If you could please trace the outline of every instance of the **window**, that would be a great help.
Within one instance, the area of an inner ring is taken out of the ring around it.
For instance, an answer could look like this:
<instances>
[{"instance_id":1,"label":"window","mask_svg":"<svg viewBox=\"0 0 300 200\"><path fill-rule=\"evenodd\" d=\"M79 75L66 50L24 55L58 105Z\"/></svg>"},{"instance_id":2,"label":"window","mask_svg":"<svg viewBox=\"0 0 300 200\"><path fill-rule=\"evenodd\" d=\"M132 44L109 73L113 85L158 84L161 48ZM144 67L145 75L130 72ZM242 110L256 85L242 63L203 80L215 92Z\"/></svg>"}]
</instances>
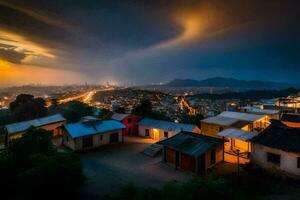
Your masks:
<instances>
[{"instance_id":1,"label":"window","mask_svg":"<svg viewBox=\"0 0 300 200\"><path fill-rule=\"evenodd\" d=\"M145 129L145 136L148 137L150 136L150 133L149 129Z\"/></svg>"},{"instance_id":2,"label":"window","mask_svg":"<svg viewBox=\"0 0 300 200\"><path fill-rule=\"evenodd\" d=\"M297 167L300 168L300 157L298 157L297 160Z\"/></svg>"},{"instance_id":3,"label":"window","mask_svg":"<svg viewBox=\"0 0 300 200\"><path fill-rule=\"evenodd\" d=\"M280 165L280 155L272 153L269 153L268 151L267 156L267 162L272 163L278 165Z\"/></svg>"},{"instance_id":4,"label":"window","mask_svg":"<svg viewBox=\"0 0 300 200\"><path fill-rule=\"evenodd\" d=\"M103 139L103 135L100 135L99 138L100 141L104 140Z\"/></svg>"},{"instance_id":5,"label":"window","mask_svg":"<svg viewBox=\"0 0 300 200\"><path fill-rule=\"evenodd\" d=\"M131 123L132 121L132 119L130 118L128 118L128 123Z\"/></svg>"},{"instance_id":6,"label":"window","mask_svg":"<svg viewBox=\"0 0 300 200\"><path fill-rule=\"evenodd\" d=\"M212 165L216 163L216 150L214 149L211 150L210 159L210 164Z\"/></svg>"},{"instance_id":7,"label":"window","mask_svg":"<svg viewBox=\"0 0 300 200\"><path fill-rule=\"evenodd\" d=\"M164 137L167 138L168 138L168 132L166 131L164 131Z\"/></svg>"},{"instance_id":8,"label":"window","mask_svg":"<svg viewBox=\"0 0 300 200\"><path fill-rule=\"evenodd\" d=\"M84 148L88 147L92 147L93 145L93 136L86 136L82 138L82 147Z\"/></svg>"},{"instance_id":9,"label":"window","mask_svg":"<svg viewBox=\"0 0 300 200\"><path fill-rule=\"evenodd\" d=\"M224 128L223 127L219 127L219 132L223 131Z\"/></svg>"},{"instance_id":10,"label":"window","mask_svg":"<svg viewBox=\"0 0 300 200\"><path fill-rule=\"evenodd\" d=\"M66 141L68 142L69 141L69 137L67 135L66 137Z\"/></svg>"}]
</instances>

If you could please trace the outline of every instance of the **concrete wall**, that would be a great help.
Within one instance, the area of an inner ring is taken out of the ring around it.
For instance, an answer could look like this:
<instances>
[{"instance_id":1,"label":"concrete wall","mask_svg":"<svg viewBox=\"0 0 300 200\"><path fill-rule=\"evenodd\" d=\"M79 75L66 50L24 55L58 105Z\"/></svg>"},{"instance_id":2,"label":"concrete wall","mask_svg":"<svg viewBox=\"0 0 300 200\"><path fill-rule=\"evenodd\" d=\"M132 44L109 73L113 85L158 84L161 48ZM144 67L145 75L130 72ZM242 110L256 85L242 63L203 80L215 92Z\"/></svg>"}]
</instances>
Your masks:
<instances>
[{"instance_id":1,"label":"concrete wall","mask_svg":"<svg viewBox=\"0 0 300 200\"><path fill-rule=\"evenodd\" d=\"M122 129L119 130L102 133L91 136L93 137L93 146L91 147L83 148L82 145L82 137L76 138L75 139L70 136L67 132L64 132L64 139L63 141L64 145L70 148L75 151L78 151L87 150L99 147L110 143L110 135L116 133L118 133L119 137L119 142L122 142L123 140ZM101 138L102 135L102 140ZM68 141L67 139L68 136Z\"/></svg>"},{"instance_id":2,"label":"concrete wall","mask_svg":"<svg viewBox=\"0 0 300 200\"><path fill-rule=\"evenodd\" d=\"M297 167L297 158L300 157L300 151L298 154L294 153L291 153L272 148L257 144L252 144L251 161L252 163L256 164L265 169L273 173L276 173L295 178L300 179L300 168ZM280 165L276 165L272 163L267 162L267 152L268 152L281 155Z\"/></svg>"}]
</instances>

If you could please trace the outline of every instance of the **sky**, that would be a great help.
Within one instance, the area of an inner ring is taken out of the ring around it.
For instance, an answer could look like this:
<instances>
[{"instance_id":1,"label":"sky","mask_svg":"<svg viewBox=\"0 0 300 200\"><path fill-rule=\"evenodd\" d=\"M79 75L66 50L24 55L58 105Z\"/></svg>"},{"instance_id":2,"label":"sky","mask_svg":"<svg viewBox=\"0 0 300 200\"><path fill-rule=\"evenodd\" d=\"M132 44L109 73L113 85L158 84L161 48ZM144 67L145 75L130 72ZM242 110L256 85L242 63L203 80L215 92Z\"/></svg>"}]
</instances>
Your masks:
<instances>
[{"instance_id":1,"label":"sky","mask_svg":"<svg viewBox=\"0 0 300 200\"><path fill-rule=\"evenodd\" d=\"M274 0L270 1L252 0L162 0L158 1L152 0L56 0L0 0L0 86L28 84L36 83L50 85L82 83L105 83L139 85L143 84L164 83L176 78L189 78L199 80L216 76L229 77L245 80L262 80L284 82L299 83L300 65L300 1L294 0Z\"/></svg>"}]
</instances>

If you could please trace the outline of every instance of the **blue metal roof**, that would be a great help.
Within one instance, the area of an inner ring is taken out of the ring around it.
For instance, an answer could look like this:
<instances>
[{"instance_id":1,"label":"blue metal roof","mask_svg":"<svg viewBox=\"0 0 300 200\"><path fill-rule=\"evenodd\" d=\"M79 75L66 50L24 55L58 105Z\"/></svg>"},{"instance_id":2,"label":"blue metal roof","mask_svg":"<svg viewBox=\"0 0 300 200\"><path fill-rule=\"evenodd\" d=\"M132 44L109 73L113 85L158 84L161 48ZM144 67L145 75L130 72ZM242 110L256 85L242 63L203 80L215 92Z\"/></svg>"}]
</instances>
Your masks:
<instances>
[{"instance_id":1,"label":"blue metal roof","mask_svg":"<svg viewBox=\"0 0 300 200\"><path fill-rule=\"evenodd\" d=\"M34 127L40 127L46 125L64 121L66 120L63 116L59 114L55 114L55 115L45 117L32 120L15 123L11 124L5 125L5 129L7 130L8 134L12 134L25 131L29 128L33 126Z\"/></svg>"},{"instance_id":2,"label":"blue metal roof","mask_svg":"<svg viewBox=\"0 0 300 200\"><path fill-rule=\"evenodd\" d=\"M81 122L66 124L64 126L68 133L74 138L90 135L98 134L121 129L126 127L122 124L122 123L115 120L106 120L102 121L95 121L85 122Z\"/></svg>"},{"instance_id":3,"label":"blue metal roof","mask_svg":"<svg viewBox=\"0 0 300 200\"><path fill-rule=\"evenodd\" d=\"M140 126L146 126L159 129L173 131L184 131L193 132L194 129L198 127L196 125L188 124L178 123L166 121L158 120L147 118L146 118L142 120L137 124Z\"/></svg>"}]
</instances>

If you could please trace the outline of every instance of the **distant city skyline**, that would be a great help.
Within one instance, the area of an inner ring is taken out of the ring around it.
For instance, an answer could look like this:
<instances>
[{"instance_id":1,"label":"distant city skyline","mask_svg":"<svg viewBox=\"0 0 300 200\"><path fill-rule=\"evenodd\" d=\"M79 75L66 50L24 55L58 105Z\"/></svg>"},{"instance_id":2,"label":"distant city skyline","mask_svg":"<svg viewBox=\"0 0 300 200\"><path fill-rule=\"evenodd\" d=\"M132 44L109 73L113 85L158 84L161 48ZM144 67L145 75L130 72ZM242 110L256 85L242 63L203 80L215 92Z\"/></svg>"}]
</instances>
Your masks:
<instances>
[{"instance_id":1,"label":"distant city skyline","mask_svg":"<svg viewBox=\"0 0 300 200\"><path fill-rule=\"evenodd\" d=\"M299 28L300 8L300 2L289 0L265 2L258 0L237 1L203 0L122 1L88 0L84 1L76 0L47 1L29 0L25 2L17 0L0 0L0 86L6 86L39 83L45 85L80 84L87 82L93 84L104 84L108 81L113 84L127 84L140 85L156 83L165 83L174 79L191 79L200 80L213 77L228 77L243 80L256 80L293 83L298 83L300 71L300 58L298 54L300 50Z\"/></svg>"}]
</instances>

